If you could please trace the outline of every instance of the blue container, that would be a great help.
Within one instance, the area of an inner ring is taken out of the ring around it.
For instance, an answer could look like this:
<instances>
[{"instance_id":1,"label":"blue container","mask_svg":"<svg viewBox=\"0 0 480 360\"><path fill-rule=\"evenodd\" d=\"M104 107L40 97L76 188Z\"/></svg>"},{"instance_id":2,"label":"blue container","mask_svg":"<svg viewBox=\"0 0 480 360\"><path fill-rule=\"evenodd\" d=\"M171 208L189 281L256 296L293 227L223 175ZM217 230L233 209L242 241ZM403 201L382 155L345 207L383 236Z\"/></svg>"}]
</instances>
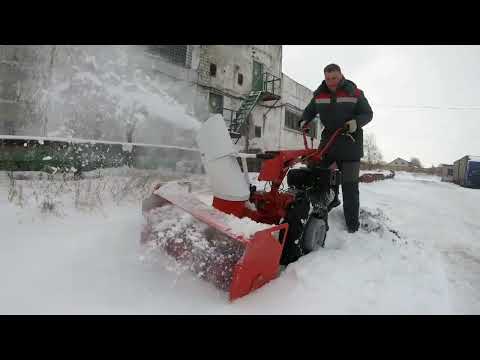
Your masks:
<instances>
[{"instance_id":1,"label":"blue container","mask_svg":"<svg viewBox=\"0 0 480 360\"><path fill-rule=\"evenodd\" d=\"M466 186L471 187L476 187L480 188L480 160L469 160L467 165L465 177L465 182Z\"/></svg>"}]
</instances>

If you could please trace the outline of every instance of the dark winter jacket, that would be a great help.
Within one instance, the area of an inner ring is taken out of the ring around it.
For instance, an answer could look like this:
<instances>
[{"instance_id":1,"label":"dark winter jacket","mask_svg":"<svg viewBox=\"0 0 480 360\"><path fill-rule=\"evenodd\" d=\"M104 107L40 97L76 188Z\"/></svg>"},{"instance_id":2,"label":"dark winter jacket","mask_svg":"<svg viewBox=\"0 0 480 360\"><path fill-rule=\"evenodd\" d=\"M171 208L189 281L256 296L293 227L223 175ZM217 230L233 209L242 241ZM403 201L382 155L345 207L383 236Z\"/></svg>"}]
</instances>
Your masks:
<instances>
[{"instance_id":1,"label":"dark winter jacket","mask_svg":"<svg viewBox=\"0 0 480 360\"><path fill-rule=\"evenodd\" d=\"M363 156L363 132L362 127L371 121L373 116L373 112L369 104L362 91L350 80L344 79L340 82L335 94L331 93L324 80L315 92L312 99L303 112L302 119L308 123L319 113L320 120L324 126L321 137L321 146L326 143L335 130L344 126L345 122L354 119L357 121L357 131L352 134L354 141L348 136L340 136L329 152L328 156L337 160L360 160Z\"/></svg>"}]
</instances>

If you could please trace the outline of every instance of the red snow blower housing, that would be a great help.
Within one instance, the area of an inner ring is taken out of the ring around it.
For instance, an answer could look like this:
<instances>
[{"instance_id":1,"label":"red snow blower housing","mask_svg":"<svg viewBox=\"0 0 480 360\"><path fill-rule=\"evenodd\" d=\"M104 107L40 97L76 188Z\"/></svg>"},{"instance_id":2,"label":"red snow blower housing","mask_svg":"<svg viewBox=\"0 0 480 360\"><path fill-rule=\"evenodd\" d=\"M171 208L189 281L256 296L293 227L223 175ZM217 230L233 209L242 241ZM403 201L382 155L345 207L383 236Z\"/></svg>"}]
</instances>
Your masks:
<instances>
[{"instance_id":1,"label":"red snow blower housing","mask_svg":"<svg viewBox=\"0 0 480 360\"><path fill-rule=\"evenodd\" d=\"M328 229L328 214L334 194L334 189L342 182L339 170L321 167L320 163L338 136L345 134L344 129L337 129L325 145L318 149L308 148L305 127L303 133L305 148L300 150L269 151L258 154L239 153L235 151L222 116L214 116L206 121L200 130L197 138L206 172L213 194L212 206L207 205L179 183L168 183L155 189L150 197L142 202L142 210L146 221L142 234L142 242L154 242L180 263L221 289L228 291L230 300L246 295L278 276L281 265L287 265L305 254L323 247ZM268 190L259 190L249 182L246 161L248 157L262 159L262 164L258 179L270 185ZM241 159L244 172L240 168L237 158ZM298 164L303 164L308 166L291 168ZM284 181L287 176L287 185L284 190Z\"/></svg>"}]
</instances>

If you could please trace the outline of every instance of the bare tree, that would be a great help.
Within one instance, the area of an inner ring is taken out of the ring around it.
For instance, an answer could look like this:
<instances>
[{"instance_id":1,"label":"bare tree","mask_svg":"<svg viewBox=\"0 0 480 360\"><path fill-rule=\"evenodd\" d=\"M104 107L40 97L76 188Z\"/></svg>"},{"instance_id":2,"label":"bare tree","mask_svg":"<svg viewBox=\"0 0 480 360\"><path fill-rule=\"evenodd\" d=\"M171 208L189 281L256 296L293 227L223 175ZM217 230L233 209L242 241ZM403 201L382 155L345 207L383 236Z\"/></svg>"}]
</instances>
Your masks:
<instances>
[{"instance_id":1,"label":"bare tree","mask_svg":"<svg viewBox=\"0 0 480 360\"><path fill-rule=\"evenodd\" d=\"M364 153L367 165L369 169L372 169L374 165L380 164L383 159L383 156L381 152L376 143L375 135L372 133L365 135L364 144Z\"/></svg>"}]
</instances>

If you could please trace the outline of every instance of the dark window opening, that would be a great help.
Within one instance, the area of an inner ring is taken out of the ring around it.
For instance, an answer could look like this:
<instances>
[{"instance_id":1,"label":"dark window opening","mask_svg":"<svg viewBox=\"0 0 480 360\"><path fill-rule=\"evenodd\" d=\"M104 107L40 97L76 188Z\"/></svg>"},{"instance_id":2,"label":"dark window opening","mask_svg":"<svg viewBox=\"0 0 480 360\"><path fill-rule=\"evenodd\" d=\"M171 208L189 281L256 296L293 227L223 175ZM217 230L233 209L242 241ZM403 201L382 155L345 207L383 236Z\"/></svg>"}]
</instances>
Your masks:
<instances>
[{"instance_id":1,"label":"dark window opening","mask_svg":"<svg viewBox=\"0 0 480 360\"><path fill-rule=\"evenodd\" d=\"M238 76L238 83L239 85L243 85L243 74L239 73Z\"/></svg>"},{"instance_id":2,"label":"dark window opening","mask_svg":"<svg viewBox=\"0 0 480 360\"><path fill-rule=\"evenodd\" d=\"M255 136L256 138L260 138L261 136L262 128L259 126L255 126Z\"/></svg>"},{"instance_id":3,"label":"dark window opening","mask_svg":"<svg viewBox=\"0 0 480 360\"><path fill-rule=\"evenodd\" d=\"M300 116L288 110L285 110L285 127L291 129L296 130L300 130L298 126L298 121L300 120Z\"/></svg>"},{"instance_id":4,"label":"dark window opening","mask_svg":"<svg viewBox=\"0 0 480 360\"><path fill-rule=\"evenodd\" d=\"M447 172L448 176L453 176L453 169L448 169Z\"/></svg>"},{"instance_id":5,"label":"dark window opening","mask_svg":"<svg viewBox=\"0 0 480 360\"><path fill-rule=\"evenodd\" d=\"M209 107L210 113L216 113L223 114L223 96L215 93L210 93L209 98Z\"/></svg>"},{"instance_id":6,"label":"dark window opening","mask_svg":"<svg viewBox=\"0 0 480 360\"><path fill-rule=\"evenodd\" d=\"M298 123L301 119L301 114L286 109L285 112L285 127L289 129L295 130L301 132L301 130ZM314 136L312 137L317 138L317 132L316 119L315 119L310 122L308 126L310 130L307 134L308 137Z\"/></svg>"},{"instance_id":7,"label":"dark window opening","mask_svg":"<svg viewBox=\"0 0 480 360\"><path fill-rule=\"evenodd\" d=\"M172 63L184 66L187 66L189 62L187 58L188 52L188 45L147 45L146 51L151 54L157 56L161 57L165 60Z\"/></svg>"},{"instance_id":8,"label":"dark window opening","mask_svg":"<svg viewBox=\"0 0 480 360\"><path fill-rule=\"evenodd\" d=\"M210 66L210 76L216 77L214 76L216 76L217 68L216 64L211 63Z\"/></svg>"}]
</instances>

